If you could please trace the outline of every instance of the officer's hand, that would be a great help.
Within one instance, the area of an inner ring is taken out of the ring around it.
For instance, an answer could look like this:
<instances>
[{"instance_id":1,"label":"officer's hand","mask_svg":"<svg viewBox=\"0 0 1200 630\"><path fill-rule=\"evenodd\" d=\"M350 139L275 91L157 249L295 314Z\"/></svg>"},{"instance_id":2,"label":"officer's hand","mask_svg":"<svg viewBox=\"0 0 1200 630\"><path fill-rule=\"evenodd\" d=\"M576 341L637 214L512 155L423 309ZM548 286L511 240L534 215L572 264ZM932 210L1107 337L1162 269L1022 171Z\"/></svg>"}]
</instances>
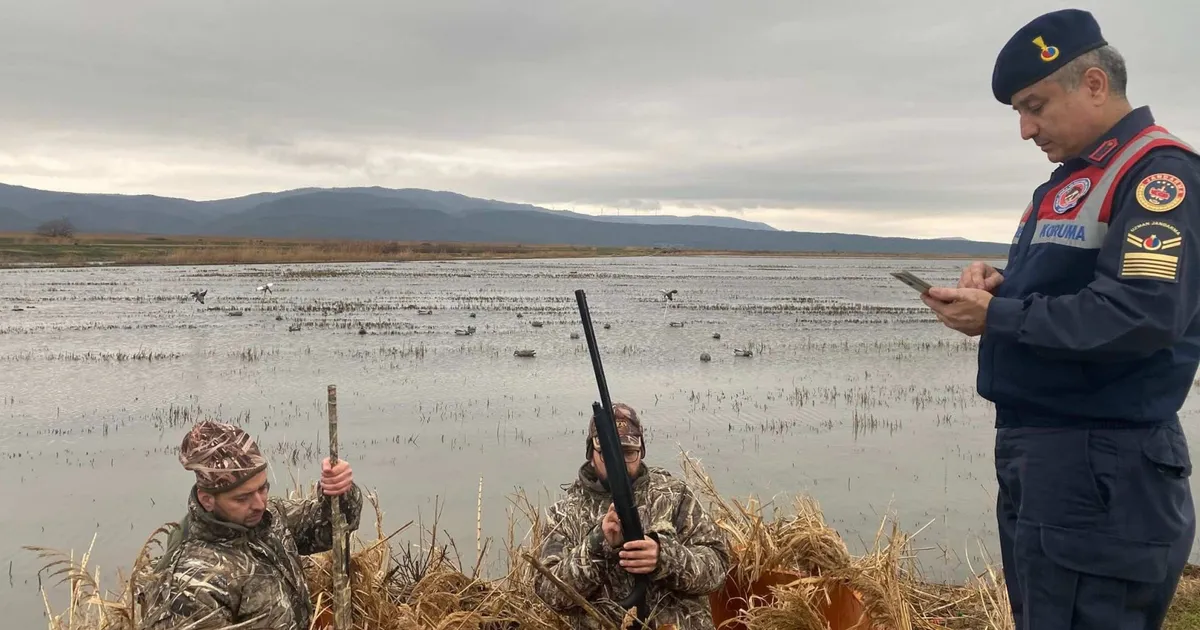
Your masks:
<instances>
[{"instance_id":1,"label":"officer's hand","mask_svg":"<svg viewBox=\"0 0 1200 630\"><path fill-rule=\"evenodd\" d=\"M936 313L939 320L948 327L970 336L981 335L985 330L987 310L992 297L989 292L977 289L934 287L921 296L922 301Z\"/></svg>"},{"instance_id":2,"label":"officer's hand","mask_svg":"<svg viewBox=\"0 0 1200 630\"><path fill-rule=\"evenodd\" d=\"M620 564L626 571L636 574L647 574L653 572L657 566L659 547L657 542L647 536L642 540L625 543L620 554Z\"/></svg>"},{"instance_id":3,"label":"officer's hand","mask_svg":"<svg viewBox=\"0 0 1200 630\"><path fill-rule=\"evenodd\" d=\"M322 460L322 470L320 483L323 493L328 496L339 496L350 490L353 484L353 478L352 471L348 463L343 460L339 460L336 466L331 466L329 457Z\"/></svg>"},{"instance_id":4,"label":"officer's hand","mask_svg":"<svg viewBox=\"0 0 1200 630\"><path fill-rule=\"evenodd\" d=\"M602 532L606 541L610 547L616 548L622 546L623 538L620 521L614 507L611 503L609 509L602 519L601 524Z\"/></svg>"},{"instance_id":5,"label":"officer's hand","mask_svg":"<svg viewBox=\"0 0 1200 630\"><path fill-rule=\"evenodd\" d=\"M964 268L960 277L958 288L976 289L991 292L1004 280L1003 276L993 267L977 260Z\"/></svg>"}]
</instances>

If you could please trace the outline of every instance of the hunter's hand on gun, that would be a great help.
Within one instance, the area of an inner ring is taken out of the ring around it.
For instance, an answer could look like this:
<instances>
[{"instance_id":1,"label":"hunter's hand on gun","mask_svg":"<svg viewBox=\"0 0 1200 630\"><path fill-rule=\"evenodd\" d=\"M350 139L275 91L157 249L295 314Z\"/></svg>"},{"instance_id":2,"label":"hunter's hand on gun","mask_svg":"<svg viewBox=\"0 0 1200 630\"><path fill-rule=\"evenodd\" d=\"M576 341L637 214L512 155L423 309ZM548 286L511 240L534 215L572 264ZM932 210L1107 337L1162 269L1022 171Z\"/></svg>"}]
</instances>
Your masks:
<instances>
[{"instance_id":1,"label":"hunter's hand on gun","mask_svg":"<svg viewBox=\"0 0 1200 630\"><path fill-rule=\"evenodd\" d=\"M657 567L659 548L657 542L647 536L642 540L625 543L620 554L620 564L627 572L637 574L648 574L653 572Z\"/></svg>"},{"instance_id":2,"label":"hunter's hand on gun","mask_svg":"<svg viewBox=\"0 0 1200 630\"><path fill-rule=\"evenodd\" d=\"M615 510L615 506L611 504L608 510L601 521L601 527L605 540L610 547L615 548L620 547L623 542L623 536L621 528L620 520Z\"/></svg>"},{"instance_id":3,"label":"hunter's hand on gun","mask_svg":"<svg viewBox=\"0 0 1200 630\"><path fill-rule=\"evenodd\" d=\"M328 496L338 496L346 493L351 489L353 482L353 474L349 465L343 460L339 460L336 466L331 466L329 457L322 460L322 468L320 486L323 493Z\"/></svg>"},{"instance_id":4,"label":"hunter's hand on gun","mask_svg":"<svg viewBox=\"0 0 1200 630\"><path fill-rule=\"evenodd\" d=\"M612 504L601 521L601 528L606 541L612 548L620 547L620 565L630 573L639 574L648 574L653 572L657 566L659 546L652 538L646 537L642 540L623 542L620 520Z\"/></svg>"}]
</instances>

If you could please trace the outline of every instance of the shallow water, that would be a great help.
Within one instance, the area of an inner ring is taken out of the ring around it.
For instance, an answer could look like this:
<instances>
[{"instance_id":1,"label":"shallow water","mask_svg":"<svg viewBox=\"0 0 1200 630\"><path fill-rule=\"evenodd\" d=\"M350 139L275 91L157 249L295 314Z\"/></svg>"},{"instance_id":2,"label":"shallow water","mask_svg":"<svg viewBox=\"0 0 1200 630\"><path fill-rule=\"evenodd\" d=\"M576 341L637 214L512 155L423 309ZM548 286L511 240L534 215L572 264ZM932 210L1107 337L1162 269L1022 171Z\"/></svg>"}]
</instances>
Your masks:
<instances>
[{"instance_id":1,"label":"shallow water","mask_svg":"<svg viewBox=\"0 0 1200 630\"><path fill-rule=\"evenodd\" d=\"M573 478L583 457L587 416L597 393L572 291L586 289L613 399L638 407L648 427L648 461L680 474L680 452L697 457L726 496L758 495L787 509L788 494L811 493L856 553L871 545L889 508L906 531L922 530L916 542L928 576L959 581L981 566L980 543L995 556L991 407L975 394L975 342L938 325L911 290L887 275L903 267L937 283L953 283L962 261L712 257L48 270L0 271L0 473L5 481L5 515L0 521L0 560L10 567L9 587L0 586L0 610L15 628L43 627L37 557L20 546L36 545L83 553L96 536L92 561L109 587L155 527L180 517L191 478L172 453L192 420L208 416L243 422L271 456L276 492L313 480L326 446L326 385L337 385L341 449L361 485L378 493L388 533L415 518L427 528L437 510L439 534L453 536L467 566L474 563L477 493L483 476L483 533L499 551L507 540L511 493L522 488L544 507ZM1189 432L1197 429L1195 402L1190 398L1183 417ZM196 289L208 289L205 305L187 298ZM413 543L414 528L395 538L397 545ZM536 349L536 358L513 357L517 349ZM663 300L661 289L679 289L674 301ZM61 610L65 598L52 591L52 605ZM275 283L270 294L254 290L267 281ZM734 349L753 349L750 358L735 356ZM373 539L369 509L364 534ZM475 325L469 337L454 332Z\"/></svg>"}]
</instances>

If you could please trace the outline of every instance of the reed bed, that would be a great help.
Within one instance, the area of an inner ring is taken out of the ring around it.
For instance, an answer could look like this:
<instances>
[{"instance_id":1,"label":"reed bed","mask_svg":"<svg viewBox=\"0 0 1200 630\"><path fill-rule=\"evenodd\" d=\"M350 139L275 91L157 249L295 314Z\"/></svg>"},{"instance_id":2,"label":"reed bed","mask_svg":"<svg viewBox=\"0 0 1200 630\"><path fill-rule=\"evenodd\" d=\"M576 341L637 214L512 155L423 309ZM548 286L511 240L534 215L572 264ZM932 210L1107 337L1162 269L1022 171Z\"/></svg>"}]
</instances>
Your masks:
<instances>
[{"instance_id":1,"label":"reed bed","mask_svg":"<svg viewBox=\"0 0 1200 630\"><path fill-rule=\"evenodd\" d=\"M937 630L951 628L1010 630L1013 626L1007 610L1007 594L997 571L987 571L967 585L932 585L922 578L911 543L915 536L902 532L894 521L886 517L877 532L874 548L861 556L852 556L839 533L827 525L817 499L803 495L794 498L791 515L781 515L777 508L769 517L763 505L753 496L743 502L722 497L712 480L693 458L682 456L683 471L694 489L707 499L716 522L727 534L733 557L731 579L746 585L778 571L796 575L793 581L771 589L773 601L751 599L739 618L750 630L824 630L828 627L821 612L821 604L829 599L831 589L848 589L857 594L872 630Z\"/></svg>"},{"instance_id":2,"label":"reed bed","mask_svg":"<svg viewBox=\"0 0 1200 630\"><path fill-rule=\"evenodd\" d=\"M751 597L737 619L751 630L825 630L821 607L833 586L854 591L873 630L1012 629L1002 579L994 568L983 569L968 585L931 585L921 578L911 547L912 537L885 520L877 535L874 548L859 557L851 554L838 532L826 524L817 499L803 495L794 500L790 514L768 513L754 496L744 501L724 498L698 463L685 454L681 465L693 488L709 502L709 509L731 543L733 564L729 580L744 586L773 572L790 572L796 579L771 589L770 598ZM499 559L502 565L498 578L483 575L491 540L483 540L479 524L473 559L464 564L454 540L439 540L437 521L419 533L420 545L396 545L401 551L393 551L392 539L412 525L412 521L391 533L385 532L382 512L373 493L365 496L375 510L374 541L362 541L363 528L352 537L351 583L355 630L502 630L516 629L561 630L569 626L534 595L532 588L542 511L520 490L510 498L508 539ZM155 531L135 557L129 574L118 573L118 592L103 590L100 569L89 566L90 549L80 558L45 548L28 547L46 562L42 573L66 585L67 607L58 613L45 595L49 630L135 630L142 614L138 596L165 541L176 524L169 523ZM312 590L315 624L331 623L331 553L305 557L305 573ZM315 485L304 491L293 489L292 496L315 492Z\"/></svg>"},{"instance_id":3,"label":"reed bed","mask_svg":"<svg viewBox=\"0 0 1200 630\"><path fill-rule=\"evenodd\" d=\"M190 264L305 263L330 262L399 262L456 259L568 258L625 255L644 255L651 252L645 248L590 247L486 244L378 242L369 241L314 242L238 244L234 245L174 245L157 248L151 245L115 256L117 264L160 264L167 265Z\"/></svg>"}]
</instances>

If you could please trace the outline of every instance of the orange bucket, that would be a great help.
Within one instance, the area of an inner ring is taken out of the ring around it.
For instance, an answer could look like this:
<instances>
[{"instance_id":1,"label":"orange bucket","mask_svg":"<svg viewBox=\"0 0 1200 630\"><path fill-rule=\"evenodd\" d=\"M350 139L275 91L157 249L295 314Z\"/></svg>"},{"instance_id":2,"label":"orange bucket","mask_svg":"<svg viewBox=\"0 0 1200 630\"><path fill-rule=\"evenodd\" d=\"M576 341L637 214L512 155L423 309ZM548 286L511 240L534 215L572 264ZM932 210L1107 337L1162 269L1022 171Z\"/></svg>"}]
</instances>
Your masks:
<instances>
[{"instance_id":1,"label":"orange bucket","mask_svg":"<svg viewBox=\"0 0 1200 630\"><path fill-rule=\"evenodd\" d=\"M777 570L768 572L744 589L731 577L727 578L723 589L709 595L714 624L721 630L747 630L745 624L733 620L722 627L723 622L735 619L740 611L746 609L749 597L755 597L766 603L773 602L770 587L785 585L805 576L797 572ZM830 630L860 630L866 628L863 605L858 593L838 583L832 583L825 586L828 598L819 602L818 612L829 622Z\"/></svg>"}]
</instances>

